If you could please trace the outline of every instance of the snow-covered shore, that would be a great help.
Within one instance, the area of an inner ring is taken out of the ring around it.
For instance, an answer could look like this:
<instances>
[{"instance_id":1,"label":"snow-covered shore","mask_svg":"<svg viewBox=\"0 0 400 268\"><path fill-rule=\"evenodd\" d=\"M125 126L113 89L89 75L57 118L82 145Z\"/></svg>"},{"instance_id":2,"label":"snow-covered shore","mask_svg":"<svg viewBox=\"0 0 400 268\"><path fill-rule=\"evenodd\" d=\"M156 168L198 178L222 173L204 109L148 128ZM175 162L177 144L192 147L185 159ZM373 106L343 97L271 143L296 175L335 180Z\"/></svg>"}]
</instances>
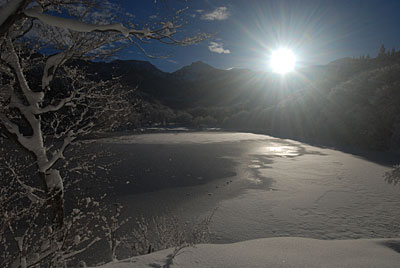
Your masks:
<instances>
[{"instance_id":1,"label":"snow-covered shore","mask_svg":"<svg viewBox=\"0 0 400 268\"><path fill-rule=\"evenodd\" d=\"M159 215L166 212L187 221L204 218L217 208L210 227L214 235L211 243L229 243L268 237L305 237L319 239L351 239L400 237L398 226L400 211L397 206L400 202L399 187L385 183L384 174L391 169L391 163L400 163L400 156L386 153L370 152L358 154L318 147L295 141L275 138L271 136L232 132L192 132L190 133L171 133L124 136L98 140L92 148L97 151L98 146L105 146L116 155L115 159L122 159L121 164L111 172L114 178L122 180L114 185L119 198L111 201L124 204L126 216L145 215Z\"/></svg>"},{"instance_id":2,"label":"snow-covered shore","mask_svg":"<svg viewBox=\"0 0 400 268\"><path fill-rule=\"evenodd\" d=\"M212 267L219 268L257 268L261 267L288 268L373 268L400 268L400 239L371 239L349 240L319 240L304 238L281 237L283 238L269 238L245 241L231 244L205 244L183 249L173 260L171 266L165 266L168 261L168 255L172 253L173 249L164 250L147 255L135 257L101 266L103 268L161 267L182 268L208 268Z\"/></svg>"},{"instance_id":3,"label":"snow-covered shore","mask_svg":"<svg viewBox=\"0 0 400 268\"><path fill-rule=\"evenodd\" d=\"M147 213L154 215L168 211L168 215L173 215L189 221L207 216L217 207L210 227L214 236L210 242L219 244L198 245L194 248L187 248L175 258L172 265L165 266L172 249L104 265L109 268L146 267L311 267L400 267L400 239L390 239L400 236L398 227L400 195L399 188L385 182L383 176L390 168L390 163L400 161L397 155L369 152L358 154L318 147L290 140L284 140L268 136L245 133L181 133L152 134L117 137L99 140L97 144L111 147L123 162L114 177L122 178L121 189L127 190L118 195L118 201L125 205L127 217ZM132 194L127 191L132 184L136 190L144 181L159 187L165 181L179 182L178 186L162 187L157 191L143 192ZM100 257L93 253L92 260L100 261ZM146 172L134 174L135 169ZM234 174L227 177L214 175ZM136 163L135 168L131 169L132 163ZM184 184L193 180L194 184ZM129 185L124 182L131 179Z\"/></svg>"}]
</instances>

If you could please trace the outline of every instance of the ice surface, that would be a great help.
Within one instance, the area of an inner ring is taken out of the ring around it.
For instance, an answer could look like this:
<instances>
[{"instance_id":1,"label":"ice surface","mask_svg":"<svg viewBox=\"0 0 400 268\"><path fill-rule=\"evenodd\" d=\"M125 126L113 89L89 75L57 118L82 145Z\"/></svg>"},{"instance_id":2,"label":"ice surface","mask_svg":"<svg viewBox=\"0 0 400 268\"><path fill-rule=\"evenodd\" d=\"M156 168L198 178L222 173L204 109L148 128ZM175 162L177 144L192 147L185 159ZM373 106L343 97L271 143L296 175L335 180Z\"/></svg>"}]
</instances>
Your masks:
<instances>
[{"instance_id":1,"label":"ice surface","mask_svg":"<svg viewBox=\"0 0 400 268\"><path fill-rule=\"evenodd\" d=\"M170 188L141 195L124 195L124 201L128 207L131 203L145 205L162 203L167 208L177 208L172 211L186 218L195 218L207 215L217 207L212 223L211 229L215 235L213 242L224 243L269 237L296 236L321 239L344 239L367 238L400 237L398 222L400 218L400 188L386 183L382 176L391 168L366 158L330 149L319 148L295 141L279 139L263 135L242 133L206 132L194 133L174 133L135 135L100 140L109 144L126 144L134 152L137 145L167 144L178 147L151 147L150 155L141 154L144 162L147 158L156 163L160 160L154 150L160 150L166 154L170 153L175 162L179 160L187 164L196 165L191 168L199 171L211 168L203 164L182 161L196 155L196 150L205 150L203 155L219 155L205 151L213 148L221 152L221 158L230 159L236 163L232 169L234 177L211 180L206 184L189 187ZM171 150L190 143L191 155ZM206 147L205 144L219 143L217 147ZM175 180L179 174L171 172L171 178ZM191 173L195 177L205 177L200 173ZM152 166L155 175L158 166ZM128 157L126 162L131 163Z\"/></svg>"},{"instance_id":2,"label":"ice surface","mask_svg":"<svg viewBox=\"0 0 400 268\"><path fill-rule=\"evenodd\" d=\"M189 143L193 144L226 142L252 140L262 140L271 139L271 137L264 135L260 135L248 133L217 132L208 132L204 132L174 133L157 133L153 134L133 135L110 138L100 140L99 142L110 143L118 143L127 144L131 143L140 144L185 144Z\"/></svg>"}]
</instances>

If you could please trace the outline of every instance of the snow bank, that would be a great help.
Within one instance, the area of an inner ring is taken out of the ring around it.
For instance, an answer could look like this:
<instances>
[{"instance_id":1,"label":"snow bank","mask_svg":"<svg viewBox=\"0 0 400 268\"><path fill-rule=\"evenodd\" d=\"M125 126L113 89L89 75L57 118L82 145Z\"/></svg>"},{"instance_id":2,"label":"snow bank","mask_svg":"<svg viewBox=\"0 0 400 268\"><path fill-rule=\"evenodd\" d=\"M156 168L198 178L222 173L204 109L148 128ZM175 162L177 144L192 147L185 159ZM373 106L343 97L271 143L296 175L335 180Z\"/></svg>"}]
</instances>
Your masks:
<instances>
[{"instance_id":1,"label":"snow bank","mask_svg":"<svg viewBox=\"0 0 400 268\"><path fill-rule=\"evenodd\" d=\"M237 268L241 267L246 268L258 267L301 268L331 268L367 268L371 267L387 268L391 267L396 268L400 267L400 239L371 239L349 240L319 240L304 238L269 238L246 241L232 244L207 244L199 245L194 248L186 248L174 258L173 263L170 267L173 268L181 267L202 268L216 267L221 268ZM137 257L118 262L107 264L101 267L107 268L162 267L166 264L167 256L173 251L170 249L151 254Z\"/></svg>"}]
</instances>

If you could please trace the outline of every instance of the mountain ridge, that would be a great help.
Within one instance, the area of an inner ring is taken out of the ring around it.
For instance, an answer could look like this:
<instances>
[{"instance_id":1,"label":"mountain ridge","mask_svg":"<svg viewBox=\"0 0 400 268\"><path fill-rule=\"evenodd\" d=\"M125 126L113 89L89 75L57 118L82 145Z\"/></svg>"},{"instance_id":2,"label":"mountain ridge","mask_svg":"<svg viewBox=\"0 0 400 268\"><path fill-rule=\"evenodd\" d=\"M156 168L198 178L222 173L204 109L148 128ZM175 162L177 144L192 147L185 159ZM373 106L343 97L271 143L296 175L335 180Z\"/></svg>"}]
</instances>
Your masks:
<instances>
[{"instance_id":1,"label":"mountain ridge","mask_svg":"<svg viewBox=\"0 0 400 268\"><path fill-rule=\"evenodd\" d=\"M311 66L300 69L284 77L272 73L238 69L230 70L221 70L203 62L195 62L172 73L163 72L150 63L143 61L116 61L108 63L99 63L87 62L88 72L97 72L97 77L103 79L118 77L123 85L128 88L137 88L135 98L145 100L143 107L138 113L145 114L139 121L146 124L174 122L190 126L206 126L265 133L269 135L328 145L346 144L372 149L400 148L400 92L397 87L400 83L400 53L371 58L344 58L322 66Z\"/></svg>"}]
</instances>

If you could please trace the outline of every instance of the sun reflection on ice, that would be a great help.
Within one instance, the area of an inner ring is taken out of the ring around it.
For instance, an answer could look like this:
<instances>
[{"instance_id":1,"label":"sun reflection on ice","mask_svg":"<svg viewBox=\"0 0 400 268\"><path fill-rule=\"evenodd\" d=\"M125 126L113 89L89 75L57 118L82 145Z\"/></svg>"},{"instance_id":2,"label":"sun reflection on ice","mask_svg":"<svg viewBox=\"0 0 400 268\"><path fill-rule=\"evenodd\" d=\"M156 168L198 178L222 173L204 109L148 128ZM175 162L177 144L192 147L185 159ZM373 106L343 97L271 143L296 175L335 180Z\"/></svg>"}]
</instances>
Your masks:
<instances>
[{"instance_id":1,"label":"sun reflection on ice","mask_svg":"<svg viewBox=\"0 0 400 268\"><path fill-rule=\"evenodd\" d=\"M262 147L260 148L259 153L266 155L272 155L286 157L292 157L297 156L299 155L298 148L293 146L284 146L276 144L271 145L273 146L268 146Z\"/></svg>"},{"instance_id":2,"label":"sun reflection on ice","mask_svg":"<svg viewBox=\"0 0 400 268\"><path fill-rule=\"evenodd\" d=\"M247 180L251 183L257 185L259 185L263 183L263 182L260 178L248 177Z\"/></svg>"}]
</instances>

